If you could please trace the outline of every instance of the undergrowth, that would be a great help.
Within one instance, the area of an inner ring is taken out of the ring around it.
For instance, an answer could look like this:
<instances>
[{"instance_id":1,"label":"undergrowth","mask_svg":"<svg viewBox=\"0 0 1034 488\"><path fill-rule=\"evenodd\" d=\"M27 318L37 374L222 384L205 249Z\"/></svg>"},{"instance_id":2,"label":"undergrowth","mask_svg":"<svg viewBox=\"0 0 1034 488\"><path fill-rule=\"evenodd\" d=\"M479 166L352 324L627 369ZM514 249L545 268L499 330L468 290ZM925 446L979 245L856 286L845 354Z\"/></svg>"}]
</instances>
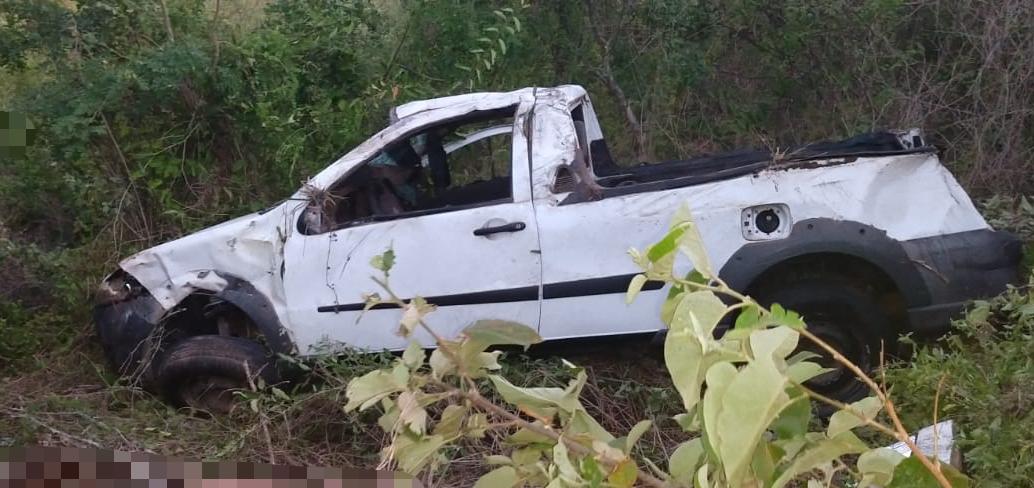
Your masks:
<instances>
[{"instance_id":1,"label":"undergrowth","mask_svg":"<svg viewBox=\"0 0 1034 488\"><path fill-rule=\"evenodd\" d=\"M394 356L348 354L307 363L309 378L283 396L270 393L248 394L231 416L207 418L169 407L154 396L120 382L103 362L88 320L88 284L76 283L84 271L84 255L22 247L0 240L0 256L15 286L5 288L0 312L0 445L23 444L61 445L147 451L190 458L376 468L385 434L368 414L343 414L345 384L353 377L392 362ZM991 301L977 302L965 320L956 323L953 334L937 344L919 346L912 363L890 367L887 378L908 425L928 425L932 420L932 400L943 374L946 378L939 399L939 418L955 419L966 472L985 486L1027 486L1034 477L1034 415L1030 414L1034 392L1034 365L1028 354L1034 333L1034 291L1018 287ZM645 457L665 458L686 436L670 418L678 409L677 393L668 384L662 363L648 347L622 344L582 348L570 359L587 368L589 379L582 396L587 409L611 432L627 432L638 419L653 419L655 426L637 447ZM504 375L520 386L562 386L571 379L571 371L556 357L526 356L511 352L501 363ZM496 452L502 439L491 436L470 441L449 453L453 461L434 483L447 486L471 484L484 470L482 452ZM1032 242L1034 211L1024 199L999 197L978 203L991 225L1011 231ZM261 427L264 422L270 431L268 441Z\"/></svg>"},{"instance_id":2,"label":"undergrowth","mask_svg":"<svg viewBox=\"0 0 1034 488\"><path fill-rule=\"evenodd\" d=\"M952 332L938 343L919 345L910 363L900 363L887 369L887 381L893 385L905 421L914 425L929 425L933 420L933 398L938 397L938 419L953 419L956 426L956 442L961 452L965 471L982 486L1030 486L1034 477L1034 362L1031 352L1034 341L1034 207L1027 196L1010 197L998 195L977 203L989 223L997 229L1014 232L1026 242L1025 271L1029 280L1025 286L1012 288L998 297L973 303L965 317L954 322Z\"/></svg>"},{"instance_id":3,"label":"undergrowth","mask_svg":"<svg viewBox=\"0 0 1034 488\"><path fill-rule=\"evenodd\" d=\"M229 416L208 417L168 406L159 399L114 377L103 360L98 347L82 333L63 353L39 358L34 366L0 381L0 445L43 445L88 447L149 452L192 459L223 459L303 465L375 468L386 440L374 413L342 413L347 382L353 377L388 364L395 358L390 353L367 355L355 353L317 359L303 364L310 370L303 381L281 395L268 389L260 393L242 392L239 404ZM686 437L670 418L679 406L663 372L663 363L651 357L648 348L634 348L624 353L638 359L612 360L617 351L597 348L570 357L586 367L590 376L582 396L587 408L608 429L625 432L639 419L656 419L658 427L642 440L639 449L667 456ZM431 481L437 486L470 486L484 471L483 453L498 451L504 436L489 435L482 439L470 439L449 454L452 462ZM560 386L570 380L571 372L558 357L510 354L504 361L507 376L520 386ZM269 437L264 436L263 424L269 429Z\"/></svg>"},{"instance_id":4,"label":"undergrowth","mask_svg":"<svg viewBox=\"0 0 1034 488\"><path fill-rule=\"evenodd\" d=\"M912 425L929 425L933 415L932 399L939 396L939 419L953 419L956 427L956 442L961 451L965 471L982 486L1030 486L1034 476L1034 387L1034 358L1030 355L1034 340L1034 282L1033 278L1026 286L1015 288L992 300L976 302L963 320L956 321L951 335L934 345L920 346L912 361L889 368L887 376L905 421ZM943 388L937 392L943 378Z\"/></svg>"}]
</instances>

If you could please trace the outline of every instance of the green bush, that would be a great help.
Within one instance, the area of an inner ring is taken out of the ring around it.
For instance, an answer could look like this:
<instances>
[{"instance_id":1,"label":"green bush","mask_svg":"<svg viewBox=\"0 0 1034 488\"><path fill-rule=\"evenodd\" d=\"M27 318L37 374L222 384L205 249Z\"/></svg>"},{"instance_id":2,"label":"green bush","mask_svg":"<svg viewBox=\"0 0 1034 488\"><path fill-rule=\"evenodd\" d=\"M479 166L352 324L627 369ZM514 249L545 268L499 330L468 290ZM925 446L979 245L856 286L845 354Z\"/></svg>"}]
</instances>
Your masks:
<instances>
[{"instance_id":1,"label":"green bush","mask_svg":"<svg viewBox=\"0 0 1034 488\"><path fill-rule=\"evenodd\" d=\"M1034 342L1034 279L1025 287L1015 288L989 301L976 302L965 318L955 323L953 333L937 344L920 347L910 364L899 364L888 369L886 378L908 425L929 425L934 414L932 399L939 396L938 419L954 419L956 427L956 439L962 453L965 471L984 486L1006 486L1027 487L1034 483L1034 442L1031 437L1034 427L1034 357L1031 353ZM943 390L937 391L943 377Z\"/></svg>"},{"instance_id":2,"label":"green bush","mask_svg":"<svg viewBox=\"0 0 1034 488\"><path fill-rule=\"evenodd\" d=\"M82 277L99 275L106 266L104 258L98 258L98 251L106 247L93 245L75 249L44 249L36 245L0 237L0 270L4 271L0 285L0 376L39 364L46 356L65 354L74 345L81 341L89 327L88 319L90 312L89 299L95 282Z\"/></svg>"}]
</instances>

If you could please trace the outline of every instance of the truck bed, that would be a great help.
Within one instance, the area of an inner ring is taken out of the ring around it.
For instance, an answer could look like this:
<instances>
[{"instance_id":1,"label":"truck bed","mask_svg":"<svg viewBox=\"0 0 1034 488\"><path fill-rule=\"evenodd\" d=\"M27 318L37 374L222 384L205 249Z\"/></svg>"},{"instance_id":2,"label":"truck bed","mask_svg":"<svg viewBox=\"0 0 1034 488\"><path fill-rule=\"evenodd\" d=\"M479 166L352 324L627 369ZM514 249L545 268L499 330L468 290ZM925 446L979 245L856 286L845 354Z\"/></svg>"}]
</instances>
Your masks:
<instances>
[{"instance_id":1,"label":"truck bed","mask_svg":"<svg viewBox=\"0 0 1034 488\"><path fill-rule=\"evenodd\" d=\"M595 159L600 152L594 151L594 161L602 162L594 168L598 183L605 188L603 198L613 196L681 187L740 176L772 167L808 167L810 161L816 161L841 158L848 162L860 157L870 157L935 151L934 147L926 145L918 131L897 132L881 131L863 134L839 141L824 141L791 148L774 155L770 150L745 149L699 156L683 160L671 160L654 163L641 163L635 166L625 167L611 163L604 147L602 161ZM575 203L583 199L585 195L573 194L563 203Z\"/></svg>"}]
</instances>

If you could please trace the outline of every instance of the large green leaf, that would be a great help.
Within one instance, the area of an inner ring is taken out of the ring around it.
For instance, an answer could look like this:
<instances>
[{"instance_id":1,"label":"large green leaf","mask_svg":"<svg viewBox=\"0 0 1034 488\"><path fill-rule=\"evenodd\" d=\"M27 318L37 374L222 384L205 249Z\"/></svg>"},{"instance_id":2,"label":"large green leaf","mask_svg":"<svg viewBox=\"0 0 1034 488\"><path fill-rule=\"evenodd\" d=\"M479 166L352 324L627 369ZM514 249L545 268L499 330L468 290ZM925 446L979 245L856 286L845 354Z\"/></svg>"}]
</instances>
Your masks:
<instances>
[{"instance_id":1,"label":"large green leaf","mask_svg":"<svg viewBox=\"0 0 1034 488\"><path fill-rule=\"evenodd\" d=\"M411 370L415 370L421 367L426 357L425 351L420 344L412 340L402 356L403 363Z\"/></svg>"},{"instance_id":2,"label":"large green leaf","mask_svg":"<svg viewBox=\"0 0 1034 488\"><path fill-rule=\"evenodd\" d=\"M704 346L704 352L710 348L705 345L714 341L714 329L728 311L727 307L712 291L698 291L683 295L675 309L670 328L672 332L683 330L690 330Z\"/></svg>"},{"instance_id":3,"label":"large green leaf","mask_svg":"<svg viewBox=\"0 0 1034 488\"><path fill-rule=\"evenodd\" d=\"M642 420L632 427L625 439L624 453L630 453L642 435L648 431L652 425L651 420Z\"/></svg>"},{"instance_id":4,"label":"large green leaf","mask_svg":"<svg viewBox=\"0 0 1034 488\"><path fill-rule=\"evenodd\" d=\"M344 408L346 412L356 409L365 410L390 394L404 390L407 386L409 371L401 362L392 371L376 370L350 381L346 389L346 394L348 401Z\"/></svg>"},{"instance_id":5,"label":"large green leaf","mask_svg":"<svg viewBox=\"0 0 1034 488\"><path fill-rule=\"evenodd\" d=\"M829 425L827 431L827 436L833 438L844 432L864 424L869 420L873 420L883 406L880 400L875 397L866 397L849 405L853 411L862 414L865 420L861 419L858 415L846 410L840 410L834 413L830 418Z\"/></svg>"},{"instance_id":6,"label":"large green leaf","mask_svg":"<svg viewBox=\"0 0 1034 488\"><path fill-rule=\"evenodd\" d=\"M788 378L795 383L802 384L822 374L833 371L833 368L825 368L818 364L810 361L800 361L787 365L786 374Z\"/></svg>"},{"instance_id":7,"label":"large green leaf","mask_svg":"<svg viewBox=\"0 0 1034 488\"><path fill-rule=\"evenodd\" d=\"M519 345L526 348L543 340L536 331L530 327L516 322L501 320L479 320L464 329L462 333L467 336L469 341L486 347L496 345Z\"/></svg>"},{"instance_id":8,"label":"large green leaf","mask_svg":"<svg viewBox=\"0 0 1034 488\"><path fill-rule=\"evenodd\" d=\"M650 262L657 262L669 255L675 252L679 245L679 241L682 237L686 230L685 226L672 227L667 234L659 241L648 248L646 255Z\"/></svg>"},{"instance_id":9,"label":"large green leaf","mask_svg":"<svg viewBox=\"0 0 1034 488\"><path fill-rule=\"evenodd\" d=\"M760 486L766 486L775 478L776 467L782 456L782 451L766 439L762 437L753 451L753 455L750 464L750 472L753 476L748 476L746 483L751 483L751 478L755 478L761 481Z\"/></svg>"},{"instance_id":10,"label":"large green leaf","mask_svg":"<svg viewBox=\"0 0 1034 488\"><path fill-rule=\"evenodd\" d=\"M559 476L565 481L572 484L579 484L582 480L579 468L577 469L570 458L568 449L565 443L562 441L556 443L553 449L553 463L559 471Z\"/></svg>"},{"instance_id":11,"label":"large green leaf","mask_svg":"<svg viewBox=\"0 0 1034 488\"><path fill-rule=\"evenodd\" d=\"M665 339L664 350L665 362L674 386L681 396L685 410L689 411L700 401L701 381L706 371L706 366L703 362L704 354L698 339L687 330L669 331Z\"/></svg>"},{"instance_id":12,"label":"large green leaf","mask_svg":"<svg viewBox=\"0 0 1034 488\"><path fill-rule=\"evenodd\" d=\"M892 481L886 488L939 488L940 486L933 474L914 455L900 462L895 468ZM941 471L950 483L953 488L969 488L970 480L950 465L941 463L940 467Z\"/></svg>"},{"instance_id":13,"label":"large green leaf","mask_svg":"<svg viewBox=\"0 0 1034 488\"><path fill-rule=\"evenodd\" d=\"M548 413L550 409L558 409L568 414L572 414L577 410L584 410L578 398L587 378L585 371L580 371L576 378L569 383L568 387L564 389L552 387L537 387L525 388L517 387L501 376L495 375L488 376L498 392L505 401L513 405L544 413Z\"/></svg>"},{"instance_id":14,"label":"large green leaf","mask_svg":"<svg viewBox=\"0 0 1034 488\"><path fill-rule=\"evenodd\" d=\"M669 459L668 469L670 474L676 481L687 485L691 484L697 469L704 460L705 453L701 438L697 437L678 446Z\"/></svg>"},{"instance_id":15,"label":"large green leaf","mask_svg":"<svg viewBox=\"0 0 1034 488\"><path fill-rule=\"evenodd\" d=\"M433 433L448 439L456 437L460 434L462 424L467 412L467 408L462 405L455 404L446 406L439 419L438 423L434 426Z\"/></svg>"},{"instance_id":16,"label":"large green leaf","mask_svg":"<svg viewBox=\"0 0 1034 488\"><path fill-rule=\"evenodd\" d=\"M845 455L860 453L867 450L867 446L852 433L848 431L835 438L827 438L818 433L810 435L811 442L809 446L802 450L794 457L792 462L778 477L772 484L772 488L781 488L801 474L809 472L833 460Z\"/></svg>"},{"instance_id":17,"label":"large green leaf","mask_svg":"<svg viewBox=\"0 0 1034 488\"><path fill-rule=\"evenodd\" d=\"M688 257L691 261L695 270L699 272L704 276L709 278L715 276L702 239L697 225L693 219L690 211L687 206L682 206L676 212L672 220L672 225L685 230L678 240L678 246L680 251Z\"/></svg>"},{"instance_id":18,"label":"large green leaf","mask_svg":"<svg viewBox=\"0 0 1034 488\"><path fill-rule=\"evenodd\" d=\"M572 437L581 436L585 436L594 440L608 442L614 439L613 435L600 425L597 420L587 413L583 408L580 407L572 413L568 425L568 432Z\"/></svg>"},{"instance_id":19,"label":"large green leaf","mask_svg":"<svg viewBox=\"0 0 1034 488\"><path fill-rule=\"evenodd\" d=\"M809 424L811 417L811 405L810 398L802 392L794 388L791 388L791 395L792 401L780 414L772 424L770 428L779 439L790 439L795 437L802 436L808 431Z\"/></svg>"},{"instance_id":20,"label":"large green leaf","mask_svg":"<svg viewBox=\"0 0 1034 488\"><path fill-rule=\"evenodd\" d=\"M710 474L709 465L705 463L706 464L701 465L697 472L696 477L696 482L693 488L709 488L712 486L710 482Z\"/></svg>"},{"instance_id":21,"label":"large green leaf","mask_svg":"<svg viewBox=\"0 0 1034 488\"><path fill-rule=\"evenodd\" d=\"M398 407L400 411L398 418L399 422L406 426L413 432L417 434L422 434L425 432L427 420L427 411L420 405L420 401L416 393L409 391L404 391L399 396L397 400Z\"/></svg>"},{"instance_id":22,"label":"large green leaf","mask_svg":"<svg viewBox=\"0 0 1034 488\"><path fill-rule=\"evenodd\" d=\"M633 277L628 286L626 293L626 303L631 304L640 292L647 281L648 281L646 275L642 274L638 274Z\"/></svg>"},{"instance_id":23,"label":"large green leaf","mask_svg":"<svg viewBox=\"0 0 1034 488\"><path fill-rule=\"evenodd\" d=\"M719 456L718 447L721 443L721 433L719 427L718 417L722 411L726 391L731 384L737 373L736 367L729 363L717 363L706 370L707 389L703 395L702 416L703 427L706 443L705 448L709 447L712 452Z\"/></svg>"},{"instance_id":24,"label":"large green leaf","mask_svg":"<svg viewBox=\"0 0 1034 488\"><path fill-rule=\"evenodd\" d=\"M720 411L717 417L716 436L711 439L723 463L726 479L730 486L739 486L748 474L753 452L752 446L756 446L770 425L784 408L791 403L786 392L786 379L777 370L771 357L756 359L740 369L725 388L719 405Z\"/></svg>"},{"instance_id":25,"label":"large green leaf","mask_svg":"<svg viewBox=\"0 0 1034 488\"><path fill-rule=\"evenodd\" d=\"M906 457L890 448L877 448L865 452L860 455L857 462L858 471L863 475L860 486L867 486L871 485L886 486L891 483L895 469Z\"/></svg>"},{"instance_id":26,"label":"large green leaf","mask_svg":"<svg viewBox=\"0 0 1034 488\"><path fill-rule=\"evenodd\" d=\"M795 331L787 327L781 326L762 330L758 330L752 333L749 338L752 353L755 358L769 358L774 360L775 364L780 365L785 364L785 358L793 352L797 345L799 338L799 334Z\"/></svg>"},{"instance_id":27,"label":"large green leaf","mask_svg":"<svg viewBox=\"0 0 1034 488\"><path fill-rule=\"evenodd\" d=\"M660 314L662 322L670 328L671 327L675 311L683 296L689 292L681 291L670 295L663 303L661 307L661 312ZM671 290L675 290L674 285Z\"/></svg>"},{"instance_id":28,"label":"large green leaf","mask_svg":"<svg viewBox=\"0 0 1034 488\"><path fill-rule=\"evenodd\" d=\"M395 459L398 461L400 469L412 475L416 475L421 470L430 462L432 458L446 443L446 439L441 436L436 435L432 435L405 442L401 442L395 452ZM399 436L397 441L407 438L403 436Z\"/></svg>"},{"instance_id":29,"label":"large green leaf","mask_svg":"<svg viewBox=\"0 0 1034 488\"><path fill-rule=\"evenodd\" d=\"M502 466L493 470L479 478L473 488L508 488L516 486L521 482L515 469L510 466Z\"/></svg>"}]
</instances>

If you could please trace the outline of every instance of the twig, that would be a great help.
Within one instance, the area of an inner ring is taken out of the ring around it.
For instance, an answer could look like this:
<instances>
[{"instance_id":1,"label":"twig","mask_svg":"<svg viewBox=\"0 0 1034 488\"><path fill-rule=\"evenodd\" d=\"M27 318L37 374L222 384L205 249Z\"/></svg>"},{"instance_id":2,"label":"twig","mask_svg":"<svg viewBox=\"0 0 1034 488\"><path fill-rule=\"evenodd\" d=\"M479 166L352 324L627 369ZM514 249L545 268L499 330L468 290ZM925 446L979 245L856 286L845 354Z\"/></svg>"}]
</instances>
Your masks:
<instances>
[{"instance_id":1,"label":"twig","mask_svg":"<svg viewBox=\"0 0 1034 488\"><path fill-rule=\"evenodd\" d=\"M421 317L418 322L421 327L432 336L438 347L444 354L448 355L450 360L459 368L461 364L461 360L447 345L447 341L433 330ZM370 278L380 286L389 296L389 302L396 304L401 308L405 306L407 302L396 295L389 285L386 279L382 279L375 277ZM471 379L464 377L468 382L469 386L476 388Z\"/></svg>"},{"instance_id":2,"label":"twig","mask_svg":"<svg viewBox=\"0 0 1034 488\"><path fill-rule=\"evenodd\" d=\"M862 413L845 403L831 398L814 391L802 384L794 382L790 382L795 386L802 389L808 395L822 402L847 412L855 416L866 424L893 438L898 439L898 432L894 429L872 419L870 419Z\"/></svg>"},{"instance_id":3,"label":"twig","mask_svg":"<svg viewBox=\"0 0 1034 488\"><path fill-rule=\"evenodd\" d=\"M410 16L406 23L403 31L398 42L385 66L384 74L382 76L382 81L386 81L390 73L392 66L394 65L403 46L408 37L411 27L413 23L412 16Z\"/></svg>"},{"instance_id":4,"label":"twig","mask_svg":"<svg viewBox=\"0 0 1034 488\"><path fill-rule=\"evenodd\" d=\"M169 41L175 42L174 33L172 27L167 5L166 0L160 0L160 3L163 15L163 19L166 30L169 37Z\"/></svg>"},{"instance_id":5,"label":"twig","mask_svg":"<svg viewBox=\"0 0 1034 488\"><path fill-rule=\"evenodd\" d=\"M220 54L220 40L218 36L219 20L221 4L221 0L215 0L214 11L212 23L214 28L210 31L213 45L213 52L212 67L214 68L218 66Z\"/></svg>"},{"instance_id":6,"label":"twig","mask_svg":"<svg viewBox=\"0 0 1034 488\"><path fill-rule=\"evenodd\" d=\"M264 412L258 412L260 419L260 425L263 432L264 439L267 445L269 464L276 464L273 445L267 423L268 422ZM257 389L250 371L249 363L246 360L244 363L245 371L251 391L257 393Z\"/></svg>"},{"instance_id":7,"label":"twig","mask_svg":"<svg viewBox=\"0 0 1034 488\"><path fill-rule=\"evenodd\" d=\"M583 455L592 455L593 451L580 443L567 439L551 429L530 422L485 398L470 377L462 373L461 366L462 362L444 339L439 335L421 318L418 322L435 340L439 347L456 365L461 377L468 388L463 390L447 384L439 380L431 379L433 383L451 393L461 395L483 410L497 415L507 420L507 422L492 424L494 426L518 426L560 442L576 453ZM391 288L386 278L371 277L389 296L389 301L403 307L407 302L399 298ZM663 487L667 486L665 482L637 468L638 478L648 485L658 487ZM613 464L604 458L604 463Z\"/></svg>"},{"instance_id":8,"label":"twig","mask_svg":"<svg viewBox=\"0 0 1034 488\"><path fill-rule=\"evenodd\" d=\"M893 402L879 386L855 364L848 360L832 347L806 329L798 330L802 335L815 343L832 356L836 361L852 371L852 373L867 385L884 405L886 411L894 426L896 433L895 437L908 446L919 460L933 475L943 488L951 488L951 484L940 470L938 465L934 463L920 451L903 425L897 413Z\"/></svg>"},{"instance_id":9,"label":"twig","mask_svg":"<svg viewBox=\"0 0 1034 488\"><path fill-rule=\"evenodd\" d=\"M128 165L127 159L117 140L110 124L105 114L100 112L100 117L104 124L107 133L124 171L128 188L132 189L140 215L140 224L144 226L144 237L150 240L151 234L147 217L140 194Z\"/></svg>"},{"instance_id":10,"label":"twig","mask_svg":"<svg viewBox=\"0 0 1034 488\"><path fill-rule=\"evenodd\" d=\"M590 455L594 452L582 444L562 436L553 430L530 422L503 408L483 397L478 390L471 390L465 393L465 397L483 410L496 414L528 430L550 438L558 442L563 442L566 447L576 453L583 455ZM637 478L649 486L662 487L668 486L664 481L642 470L637 467ZM605 458L600 460L610 465L610 461Z\"/></svg>"},{"instance_id":11,"label":"twig","mask_svg":"<svg viewBox=\"0 0 1034 488\"><path fill-rule=\"evenodd\" d=\"M934 437L933 435L935 459L934 462L939 465L940 459L936 454L940 452L939 447L939 430L937 426L938 422L939 400L940 395L947 377L947 373L945 371L942 375L938 383L934 398L933 415L933 429Z\"/></svg>"},{"instance_id":12,"label":"twig","mask_svg":"<svg viewBox=\"0 0 1034 488\"><path fill-rule=\"evenodd\" d=\"M597 76L606 86L618 103L632 131L636 147L638 161L646 161L652 159L649 153L647 141L643 126L621 86L617 80L611 65L611 53L610 48L611 40L606 37L600 27L601 23L594 4L594 0L584 0L589 27L600 51L600 67L594 70Z\"/></svg>"},{"instance_id":13,"label":"twig","mask_svg":"<svg viewBox=\"0 0 1034 488\"><path fill-rule=\"evenodd\" d=\"M49 425L28 413L22 412L15 410L8 410L8 414L17 418L24 418L37 425L44 428L57 435L92 446L99 449L103 448L103 446L95 441L71 434L60 430Z\"/></svg>"}]
</instances>

